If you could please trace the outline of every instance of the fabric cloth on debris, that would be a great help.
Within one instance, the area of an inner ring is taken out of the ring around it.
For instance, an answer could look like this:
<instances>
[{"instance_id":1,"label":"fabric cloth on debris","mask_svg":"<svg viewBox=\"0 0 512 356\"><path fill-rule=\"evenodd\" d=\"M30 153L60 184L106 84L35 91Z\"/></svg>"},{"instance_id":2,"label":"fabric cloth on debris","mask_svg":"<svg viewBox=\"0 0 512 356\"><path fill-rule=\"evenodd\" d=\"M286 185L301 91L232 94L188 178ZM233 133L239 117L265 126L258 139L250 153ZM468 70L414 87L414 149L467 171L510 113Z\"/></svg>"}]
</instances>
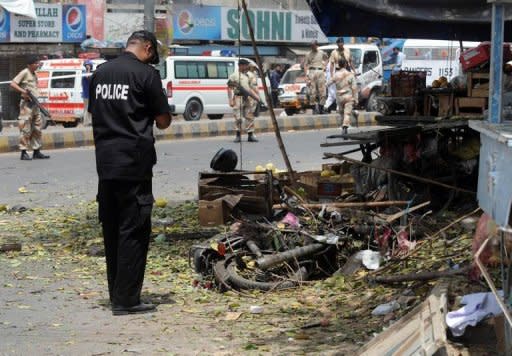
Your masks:
<instances>
[{"instance_id":1,"label":"fabric cloth on debris","mask_svg":"<svg viewBox=\"0 0 512 356\"><path fill-rule=\"evenodd\" d=\"M466 295L462 298L461 302L464 306L456 311L449 312L446 317L446 323L454 336L458 337L463 335L467 326L474 326L479 322L487 317L500 315L502 313L495 296L489 292L487 293L477 293ZM503 297L503 292L499 291L500 297Z\"/></svg>"}]
</instances>

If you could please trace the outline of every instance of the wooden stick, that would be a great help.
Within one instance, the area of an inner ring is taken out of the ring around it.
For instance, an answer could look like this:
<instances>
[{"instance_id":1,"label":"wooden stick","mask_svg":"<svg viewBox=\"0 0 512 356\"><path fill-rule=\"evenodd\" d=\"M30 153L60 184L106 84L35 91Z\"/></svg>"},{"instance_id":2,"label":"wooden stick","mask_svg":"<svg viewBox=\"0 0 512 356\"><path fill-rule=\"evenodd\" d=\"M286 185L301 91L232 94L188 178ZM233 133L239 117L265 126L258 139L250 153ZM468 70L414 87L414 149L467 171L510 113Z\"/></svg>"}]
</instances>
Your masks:
<instances>
[{"instance_id":1,"label":"wooden stick","mask_svg":"<svg viewBox=\"0 0 512 356\"><path fill-rule=\"evenodd\" d=\"M440 278L451 277L466 274L470 269L466 268L455 270L438 271L430 272L420 272L414 273L373 277L368 280L378 283L390 284L395 283L415 281L427 281Z\"/></svg>"},{"instance_id":2,"label":"wooden stick","mask_svg":"<svg viewBox=\"0 0 512 356\"><path fill-rule=\"evenodd\" d=\"M263 88L269 111L275 134L277 141L291 180L291 184L295 189L296 185L295 174L288 156L282 139L281 134L275 114L272 101L269 93L263 70L262 63L256 43L255 38L253 26L252 22L247 9L246 1L242 0L241 2L245 15L248 26L249 32L251 38L251 42L262 81Z\"/></svg>"},{"instance_id":3,"label":"wooden stick","mask_svg":"<svg viewBox=\"0 0 512 356\"><path fill-rule=\"evenodd\" d=\"M385 207L401 205L402 206L410 203L407 201L382 201L380 202L335 202L322 204L318 203L304 204L300 205L305 208L312 209L322 209L325 204L326 207L337 208L345 208L368 207ZM280 204L276 204L273 208L278 208L282 206ZM408 210L411 211L411 209Z\"/></svg>"},{"instance_id":4,"label":"wooden stick","mask_svg":"<svg viewBox=\"0 0 512 356\"><path fill-rule=\"evenodd\" d=\"M475 255L474 260L477 265L482 273L483 276L490 288L495 297L498 304L502 310L509 325L512 326L512 317L509 310L508 306L504 304L503 298L499 296L498 291L492 280L492 279L487 270L484 266L480 259L481 254L487 245L491 237L488 237L483 243Z\"/></svg>"},{"instance_id":5,"label":"wooden stick","mask_svg":"<svg viewBox=\"0 0 512 356\"><path fill-rule=\"evenodd\" d=\"M373 166L370 164L353 159L340 154L324 153L324 157L329 158L336 158L340 160L344 160L355 164L390 173L410 178L411 179L429 184L435 185L465 193L476 195L476 192L454 186L435 181L431 179L420 177L412 174L406 173L392 169L380 167Z\"/></svg>"},{"instance_id":6,"label":"wooden stick","mask_svg":"<svg viewBox=\"0 0 512 356\"><path fill-rule=\"evenodd\" d=\"M430 204L430 201L426 201L428 202L425 202L410 208L389 216L386 219L387 222L390 223L402 217L403 216L422 208Z\"/></svg>"},{"instance_id":7,"label":"wooden stick","mask_svg":"<svg viewBox=\"0 0 512 356\"><path fill-rule=\"evenodd\" d=\"M22 247L21 243L5 243L7 244L2 244L0 247L0 252L17 251L21 251Z\"/></svg>"}]
</instances>

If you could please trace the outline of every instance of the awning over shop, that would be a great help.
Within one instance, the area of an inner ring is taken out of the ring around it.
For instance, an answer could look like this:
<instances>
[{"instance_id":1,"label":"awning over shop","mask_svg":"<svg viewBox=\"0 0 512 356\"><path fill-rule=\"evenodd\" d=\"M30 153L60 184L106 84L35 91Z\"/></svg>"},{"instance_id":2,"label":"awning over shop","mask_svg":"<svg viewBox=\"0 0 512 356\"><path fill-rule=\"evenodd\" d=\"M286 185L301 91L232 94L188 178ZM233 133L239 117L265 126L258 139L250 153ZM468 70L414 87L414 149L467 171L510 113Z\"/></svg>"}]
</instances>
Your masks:
<instances>
[{"instance_id":1,"label":"awning over shop","mask_svg":"<svg viewBox=\"0 0 512 356\"><path fill-rule=\"evenodd\" d=\"M202 55L204 51L209 51L228 50L233 51L237 56L240 48L240 56L254 56L254 52L252 46L241 46L241 47L229 45L218 45L210 44L208 45L187 45L189 55ZM258 51L261 56L279 56L279 48L276 46L258 46Z\"/></svg>"},{"instance_id":2,"label":"awning over shop","mask_svg":"<svg viewBox=\"0 0 512 356\"><path fill-rule=\"evenodd\" d=\"M308 47L287 47L288 50L292 52L297 56L303 56L307 55L307 54L311 49Z\"/></svg>"},{"instance_id":3,"label":"awning over shop","mask_svg":"<svg viewBox=\"0 0 512 356\"><path fill-rule=\"evenodd\" d=\"M329 36L369 36L403 38L418 38L483 41L490 40L491 28L491 7L486 0L328 0L308 0L313 12L325 34ZM505 26L505 40L512 42L512 7L510 5Z\"/></svg>"}]
</instances>

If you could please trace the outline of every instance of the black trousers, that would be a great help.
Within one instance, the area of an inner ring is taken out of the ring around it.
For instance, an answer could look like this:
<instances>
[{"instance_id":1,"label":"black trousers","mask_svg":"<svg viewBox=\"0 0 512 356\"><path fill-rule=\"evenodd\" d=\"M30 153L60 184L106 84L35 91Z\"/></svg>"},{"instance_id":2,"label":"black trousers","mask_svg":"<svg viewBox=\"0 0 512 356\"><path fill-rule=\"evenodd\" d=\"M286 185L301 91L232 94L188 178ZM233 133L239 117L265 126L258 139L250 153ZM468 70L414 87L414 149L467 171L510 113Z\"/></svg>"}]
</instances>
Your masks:
<instances>
[{"instance_id":1,"label":"black trousers","mask_svg":"<svg viewBox=\"0 0 512 356\"><path fill-rule=\"evenodd\" d=\"M151 215L153 203L152 186L151 180L139 181L107 180L100 180L98 187L99 218L102 224L106 259L109 294L112 304L127 307L139 304L145 269L151 229Z\"/></svg>"}]
</instances>

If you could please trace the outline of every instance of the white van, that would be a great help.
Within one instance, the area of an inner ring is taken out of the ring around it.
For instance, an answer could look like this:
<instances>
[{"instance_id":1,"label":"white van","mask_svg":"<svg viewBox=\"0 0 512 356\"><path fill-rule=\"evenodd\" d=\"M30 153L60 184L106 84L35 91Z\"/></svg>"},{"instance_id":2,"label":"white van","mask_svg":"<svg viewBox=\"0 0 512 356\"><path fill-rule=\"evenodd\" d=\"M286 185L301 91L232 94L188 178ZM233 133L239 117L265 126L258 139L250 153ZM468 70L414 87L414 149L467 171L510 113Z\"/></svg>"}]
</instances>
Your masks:
<instances>
[{"instance_id":1,"label":"white van","mask_svg":"<svg viewBox=\"0 0 512 356\"><path fill-rule=\"evenodd\" d=\"M232 109L229 105L227 93L227 79L237 69L238 57L194 56L168 56L166 60L158 65L164 89L167 94L169 104L173 114L182 114L187 121L199 120L204 113L212 120L221 119L224 114L232 113ZM261 82L259 78L260 97L265 102Z\"/></svg>"},{"instance_id":2,"label":"white van","mask_svg":"<svg viewBox=\"0 0 512 356\"><path fill-rule=\"evenodd\" d=\"M357 82L360 90L359 97L360 105L365 106L369 110L374 110L373 106L376 102L375 98L377 97L382 86L383 72L383 64L380 50L375 44L345 44L344 47L349 49L351 53L352 62L355 70ZM334 50L337 48L337 44L332 44L318 47L329 55Z\"/></svg>"},{"instance_id":3,"label":"white van","mask_svg":"<svg viewBox=\"0 0 512 356\"><path fill-rule=\"evenodd\" d=\"M410 39L404 42L403 51L405 55L405 59L402 64L402 70L413 71L423 71L427 72L427 86L431 85L433 81L443 76L450 80L462 73L459 60L460 54L460 43L456 41L427 40ZM463 46L464 50L479 46L479 42L463 42Z\"/></svg>"},{"instance_id":4,"label":"white van","mask_svg":"<svg viewBox=\"0 0 512 356\"><path fill-rule=\"evenodd\" d=\"M83 64L86 59L72 58L54 59L41 61L41 65L36 74L38 78L39 100L43 106L48 110L52 117L52 122L61 123L66 127L75 127L83 119L84 109L84 105L82 97L82 75L84 68ZM106 61L102 59L96 59L91 61L93 62L93 71L100 64ZM47 127L47 121L43 117L43 126Z\"/></svg>"}]
</instances>

